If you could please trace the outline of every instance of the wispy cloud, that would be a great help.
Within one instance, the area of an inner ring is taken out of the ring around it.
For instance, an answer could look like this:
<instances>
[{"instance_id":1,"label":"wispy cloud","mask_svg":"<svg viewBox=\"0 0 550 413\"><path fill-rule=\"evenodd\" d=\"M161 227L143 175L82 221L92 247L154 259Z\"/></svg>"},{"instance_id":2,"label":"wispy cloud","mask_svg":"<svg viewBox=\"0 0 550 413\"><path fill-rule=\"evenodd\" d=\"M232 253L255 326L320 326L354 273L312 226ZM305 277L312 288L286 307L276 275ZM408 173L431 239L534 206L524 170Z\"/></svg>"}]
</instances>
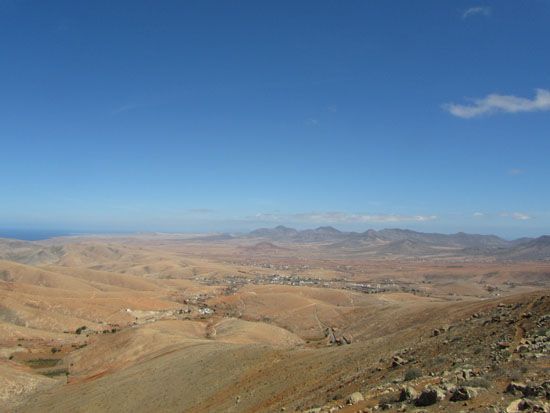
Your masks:
<instances>
[{"instance_id":1,"label":"wispy cloud","mask_svg":"<svg viewBox=\"0 0 550 413\"><path fill-rule=\"evenodd\" d=\"M491 13L491 8L486 6L478 6L476 7L472 7L465 10L462 15L462 18L465 19L469 17L476 16L476 15L489 16Z\"/></svg>"},{"instance_id":2,"label":"wispy cloud","mask_svg":"<svg viewBox=\"0 0 550 413\"><path fill-rule=\"evenodd\" d=\"M318 121L320 120L313 118L311 118L306 120L306 125L311 126L318 126L320 122Z\"/></svg>"},{"instance_id":3,"label":"wispy cloud","mask_svg":"<svg viewBox=\"0 0 550 413\"><path fill-rule=\"evenodd\" d=\"M513 168L508 171L509 176L510 175L515 176L523 174L525 172L521 169L517 168Z\"/></svg>"},{"instance_id":4,"label":"wispy cloud","mask_svg":"<svg viewBox=\"0 0 550 413\"><path fill-rule=\"evenodd\" d=\"M422 222L435 220L438 217L434 215L407 215L385 214L353 214L342 212L311 212L309 213L281 214L265 213L260 213L248 218L254 220L272 222L298 222L309 223L330 224L353 223L381 223L404 222Z\"/></svg>"},{"instance_id":5,"label":"wispy cloud","mask_svg":"<svg viewBox=\"0 0 550 413\"><path fill-rule=\"evenodd\" d=\"M521 212L502 212L500 215L503 217L508 217L517 220L523 221L528 220L533 218L529 215L525 213Z\"/></svg>"},{"instance_id":6,"label":"wispy cloud","mask_svg":"<svg viewBox=\"0 0 550 413\"><path fill-rule=\"evenodd\" d=\"M188 209L187 211L194 214L210 214L214 212L214 210L213 209L205 208L190 208L192 209Z\"/></svg>"},{"instance_id":7,"label":"wispy cloud","mask_svg":"<svg viewBox=\"0 0 550 413\"><path fill-rule=\"evenodd\" d=\"M486 214L482 212L474 212L472 217L479 218L485 217Z\"/></svg>"},{"instance_id":8,"label":"wispy cloud","mask_svg":"<svg viewBox=\"0 0 550 413\"><path fill-rule=\"evenodd\" d=\"M133 110L140 107L140 105L136 104L126 104L116 108L111 111L112 114L115 115Z\"/></svg>"},{"instance_id":9,"label":"wispy cloud","mask_svg":"<svg viewBox=\"0 0 550 413\"><path fill-rule=\"evenodd\" d=\"M464 119L499 113L514 113L525 112L546 111L550 110L550 90L542 89L536 89L535 97L532 99L508 95L491 94L481 99L472 99L472 103L464 105L460 104L450 103L443 105L443 108L453 115Z\"/></svg>"}]
</instances>

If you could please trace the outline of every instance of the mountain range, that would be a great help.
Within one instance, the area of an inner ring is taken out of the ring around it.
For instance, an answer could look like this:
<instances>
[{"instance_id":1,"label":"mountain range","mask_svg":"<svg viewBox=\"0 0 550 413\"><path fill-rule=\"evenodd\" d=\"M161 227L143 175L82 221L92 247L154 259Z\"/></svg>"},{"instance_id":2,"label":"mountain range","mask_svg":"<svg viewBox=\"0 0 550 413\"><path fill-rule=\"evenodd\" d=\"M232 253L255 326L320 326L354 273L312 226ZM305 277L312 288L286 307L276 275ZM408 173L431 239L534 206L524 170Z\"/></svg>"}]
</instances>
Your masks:
<instances>
[{"instance_id":1,"label":"mountain range","mask_svg":"<svg viewBox=\"0 0 550 413\"><path fill-rule=\"evenodd\" d=\"M469 234L462 232L452 234L430 233L419 232L406 229L388 229L376 230L370 229L364 232L344 232L330 226L324 226L313 229L299 230L281 225L273 228L262 228L254 230L244 236L246 238L257 238L284 243L292 243L307 244L316 243L321 245L328 250L342 250L376 256L403 256L412 257L435 256L451 256L494 257L498 259L529 260L545 260L550 259L550 236L543 236L536 238L522 238L514 240L507 240L494 235Z\"/></svg>"},{"instance_id":2,"label":"mountain range","mask_svg":"<svg viewBox=\"0 0 550 413\"><path fill-rule=\"evenodd\" d=\"M246 234L234 235L223 233L195 236L182 239L177 238L171 242L181 243L189 242L244 243L245 250L256 253L266 253L274 250L291 251L297 247L305 248L312 247L322 254L329 256L363 257L370 258L447 258L488 259L521 261L538 260L550 260L550 236L546 235L536 238L521 238L513 240L507 240L494 235L469 234L462 232L452 234L426 233L403 229L368 230L363 232L345 232L330 226L322 226L315 229L298 230L281 225L273 228L260 228ZM57 238L47 241L23 241L0 238L0 260L16 261L25 264L58 263L67 253L63 238Z\"/></svg>"}]
</instances>

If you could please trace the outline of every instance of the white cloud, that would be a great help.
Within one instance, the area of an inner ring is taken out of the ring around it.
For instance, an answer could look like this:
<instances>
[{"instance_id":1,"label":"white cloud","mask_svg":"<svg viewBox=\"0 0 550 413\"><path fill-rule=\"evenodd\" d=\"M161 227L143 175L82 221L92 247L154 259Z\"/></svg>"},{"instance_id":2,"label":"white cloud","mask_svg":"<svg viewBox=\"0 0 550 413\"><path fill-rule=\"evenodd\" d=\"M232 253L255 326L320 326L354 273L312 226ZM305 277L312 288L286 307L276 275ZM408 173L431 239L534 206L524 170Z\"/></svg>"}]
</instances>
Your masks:
<instances>
[{"instance_id":1,"label":"white cloud","mask_svg":"<svg viewBox=\"0 0 550 413\"><path fill-rule=\"evenodd\" d=\"M526 220L532 219L533 218L529 215L525 213L519 212L504 212L500 214L503 217L508 217L517 220L525 221Z\"/></svg>"},{"instance_id":2,"label":"white cloud","mask_svg":"<svg viewBox=\"0 0 550 413\"><path fill-rule=\"evenodd\" d=\"M486 6L479 6L475 7L472 7L467 9L463 12L462 16L464 19L473 16L478 15L489 16L491 12L491 8Z\"/></svg>"},{"instance_id":3,"label":"white cloud","mask_svg":"<svg viewBox=\"0 0 550 413\"><path fill-rule=\"evenodd\" d=\"M249 217L246 218L250 220L267 221L281 221L283 217L283 215L274 214L268 213L258 213L253 216Z\"/></svg>"},{"instance_id":4,"label":"white cloud","mask_svg":"<svg viewBox=\"0 0 550 413\"><path fill-rule=\"evenodd\" d=\"M474 211L473 216L477 218L483 217L486 215L482 212L475 212Z\"/></svg>"},{"instance_id":5,"label":"white cloud","mask_svg":"<svg viewBox=\"0 0 550 413\"><path fill-rule=\"evenodd\" d=\"M436 215L407 215L385 214L351 214L343 212L312 212L310 213L282 214L261 213L248 218L263 221L281 222L283 221L327 224L350 223L367 223L371 222L378 223L405 222L422 222L431 221L437 219Z\"/></svg>"},{"instance_id":6,"label":"white cloud","mask_svg":"<svg viewBox=\"0 0 550 413\"><path fill-rule=\"evenodd\" d=\"M471 104L465 105L450 103L443 105L443 108L455 116L462 118L469 118L498 113L514 113L525 112L546 111L550 110L550 90L542 89L536 89L536 93L533 99L519 97L511 95L506 95L492 94L480 99L473 99Z\"/></svg>"}]
</instances>

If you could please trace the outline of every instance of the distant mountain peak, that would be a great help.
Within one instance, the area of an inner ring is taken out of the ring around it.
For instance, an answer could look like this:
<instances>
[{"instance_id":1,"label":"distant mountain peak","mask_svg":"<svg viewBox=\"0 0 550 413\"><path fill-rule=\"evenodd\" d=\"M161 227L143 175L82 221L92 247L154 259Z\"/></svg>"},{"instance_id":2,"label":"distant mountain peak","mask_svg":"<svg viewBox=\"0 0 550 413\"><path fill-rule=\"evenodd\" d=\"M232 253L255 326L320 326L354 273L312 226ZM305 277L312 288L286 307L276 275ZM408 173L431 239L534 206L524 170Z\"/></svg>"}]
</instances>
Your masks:
<instances>
[{"instance_id":1,"label":"distant mountain peak","mask_svg":"<svg viewBox=\"0 0 550 413\"><path fill-rule=\"evenodd\" d=\"M284 231L288 230L293 231L297 231L293 228L287 227L283 225L279 225L274 228L274 229L280 231Z\"/></svg>"},{"instance_id":2,"label":"distant mountain peak","mask_svg":"<svg viewBox=\"0 0 550 413\"><path fill-rule=\"evenodd\" d=\"M343 233L339 230L331 226L321 226L317 228L314 230L317 232L333 233L335 234L339 234Z\"/></svg>"}]
</instances>

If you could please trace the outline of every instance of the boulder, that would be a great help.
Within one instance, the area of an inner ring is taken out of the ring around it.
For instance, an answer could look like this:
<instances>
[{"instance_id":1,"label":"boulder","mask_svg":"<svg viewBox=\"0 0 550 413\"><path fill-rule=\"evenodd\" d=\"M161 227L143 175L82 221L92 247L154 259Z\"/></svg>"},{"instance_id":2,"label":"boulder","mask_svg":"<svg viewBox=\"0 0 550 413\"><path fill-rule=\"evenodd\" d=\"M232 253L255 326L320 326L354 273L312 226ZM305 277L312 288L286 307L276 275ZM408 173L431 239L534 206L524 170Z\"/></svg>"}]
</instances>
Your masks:
<instances>
[{"instance_id":1,"label":"boulder","mask_svg":"<svg viewBox=\"0 0 550 413\"><path fill-rule=\"evenodd\" d=\"M363 394L359 392L355 392L348 396L347 400L347 404L352 405L359 403L359 402L364 400Z\"/></svg>"},{"instance_id":2,"label":"boulder","mask_svg":"<svg viewBox=\"0 0 550 413\"><path fill-rule=\"evenodd\" d=\"M409 386L406 386L401 389L398 401L403 402L405 401L408 402L412 401L418 398L418 393L413 387Z\"/></svg>"},{"instance_id":3,"label":"boulder","mask_svg":"<svg viewBox=\"0 0 550 413\"><path fill-rule=\"evenodd\" d=\"M509 393L516 395L522 394L526 391L527 385L523 383L519 382L510 382L506 388L504 392Z\"/></svg>"},{"instance_id":4,"label":"boulder","mask_svg":"<svg viewBox=\"0 0 550 413\"><path fill-rule=\"evenodd\" d=\"M530 384L528 385L527 385L523 391L523 395L526 397L542 397L546 396L546 390L542 385Z\"/></svg>"},{"instance_id":5,"label":"boulder","mask_svg":"<svg viewBox=\"0 0 550 413\"><path fill-rule=\"evenodd\" d=\"M464 401L469 400L477 396L477 390L471 387L463 386L462 386L455 388L451 396L450 400L455 402L458 401Z\"/></svg>"},{"instance_id":6,"label":"boulder","mask_svg":"<svg viewBox=\"0 0 550 413\"><path fill-rule=\"evenodd\" d=\"M415 401L416 406L429 406L434 404L444 399L445 397L445 392L440 388L436 386L432 386L434 387L429 387L424 389Z\"/></svg>"}]
</instances>

